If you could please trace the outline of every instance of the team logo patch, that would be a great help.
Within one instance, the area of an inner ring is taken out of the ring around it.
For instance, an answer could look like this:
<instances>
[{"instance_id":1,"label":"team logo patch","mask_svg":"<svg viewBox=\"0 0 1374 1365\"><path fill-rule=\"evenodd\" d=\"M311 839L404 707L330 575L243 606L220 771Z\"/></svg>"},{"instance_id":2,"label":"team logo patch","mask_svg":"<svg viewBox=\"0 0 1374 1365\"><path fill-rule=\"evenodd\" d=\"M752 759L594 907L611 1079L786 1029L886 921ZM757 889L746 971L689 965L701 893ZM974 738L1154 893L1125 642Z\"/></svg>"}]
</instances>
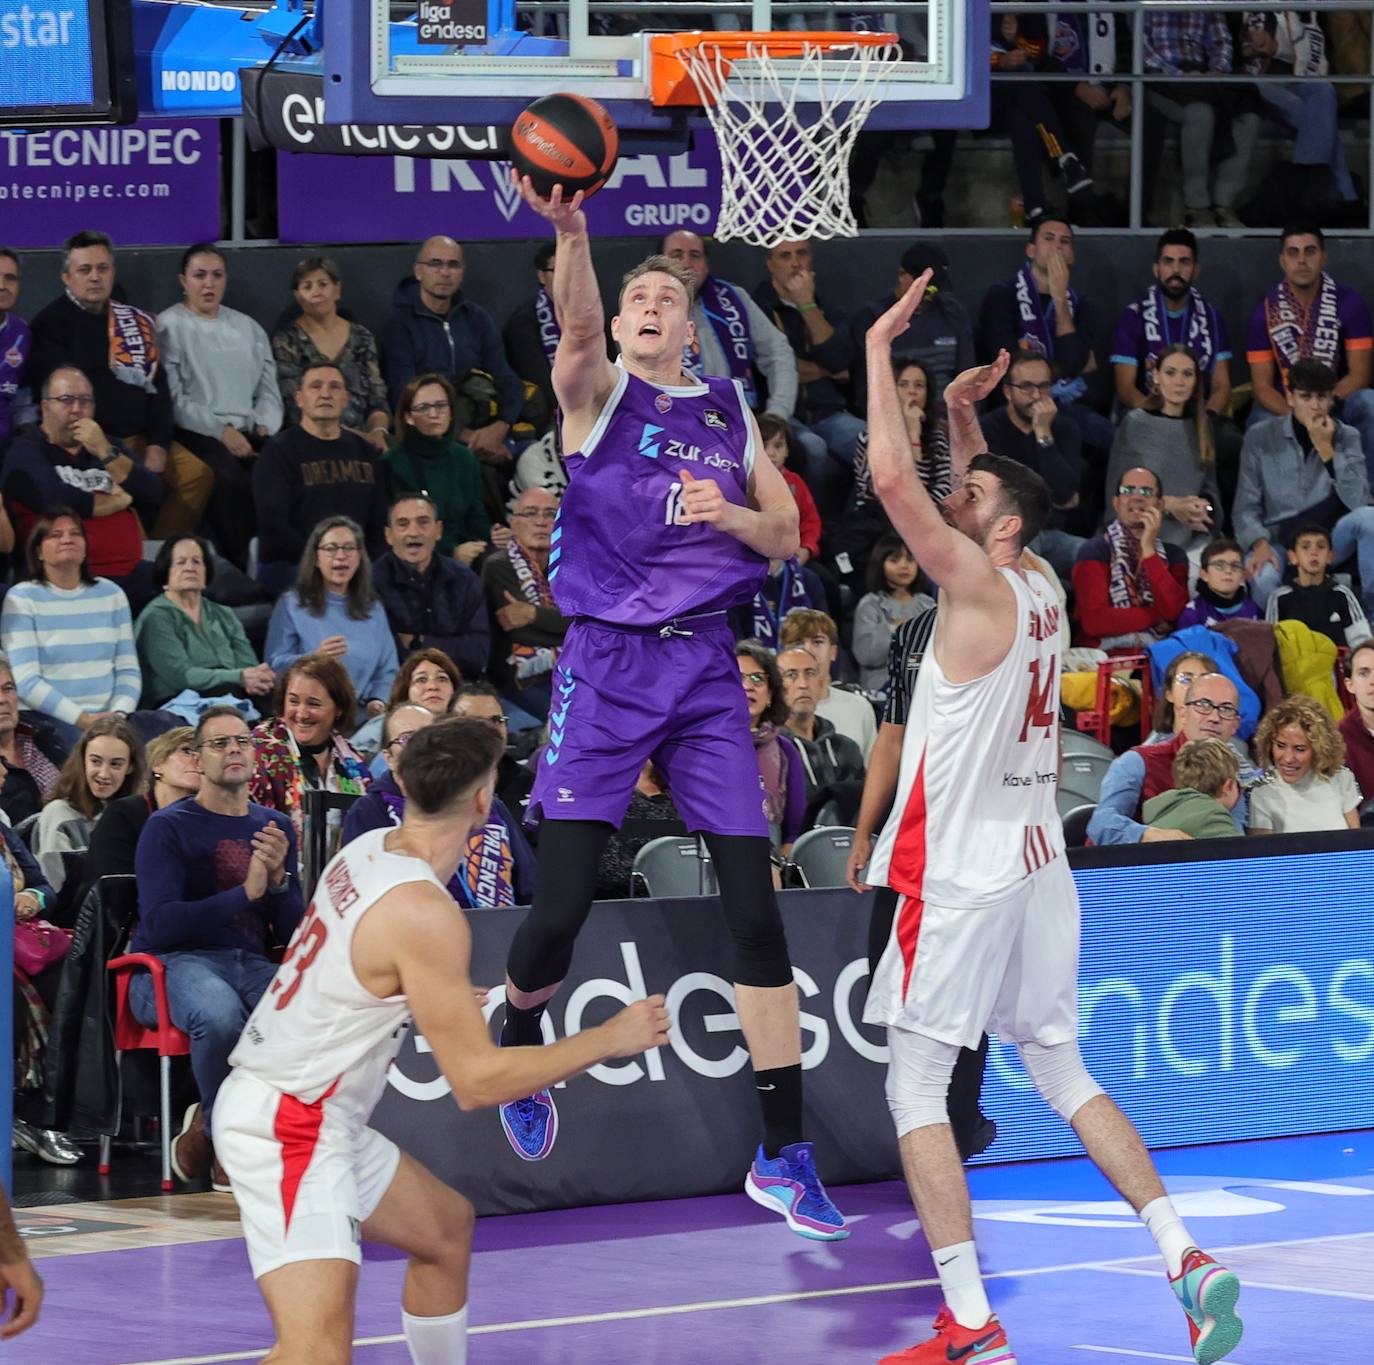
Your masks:
<instances>
[{"instance_id":1,"label":"team logo patch","mask_svg":"<svg viewBox=\"0 0 1374 1365\"><path fill-rule=\"evenodd\" d=\"M661 413L665 413L671 410L673 403L671 396L665 393L659 393L655 399L655 407Z\"/></svg>"},{"instance_id":2,"label":"team logo patch","mask_svg":"<svg viewBox=\"0 0 1374 1365\"><path fill-rule=\"evenodd\" d=\"M724 414L714 409L706 409L703 415L705 426L723 431L729 430Z\"/></svg>"},{"instance_id":3,"label":"team logo patch","mask_svg":"<svg viewBox=\"0 0 1374 1365\"><path fill-rule=\"evenodd\" d=\"M17 369L23 364L24 359L24 355L17 343L6 352L3 358L5 364L8 368Z\"/></svg>"}]
</instances>

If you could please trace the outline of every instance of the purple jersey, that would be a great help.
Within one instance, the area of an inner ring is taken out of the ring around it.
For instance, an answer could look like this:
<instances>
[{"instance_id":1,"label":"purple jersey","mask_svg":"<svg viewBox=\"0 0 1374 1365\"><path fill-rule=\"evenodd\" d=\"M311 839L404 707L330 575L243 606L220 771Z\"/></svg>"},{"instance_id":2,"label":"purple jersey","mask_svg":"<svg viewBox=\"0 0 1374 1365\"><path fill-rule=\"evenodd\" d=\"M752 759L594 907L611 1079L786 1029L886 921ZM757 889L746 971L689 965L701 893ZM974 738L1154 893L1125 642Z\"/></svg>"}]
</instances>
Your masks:
<instances>
[{"instance_id":1,"label":"purple jersey","mask_svg":"<svg viewBox=\"0 0 1374 1365\"><path fill-rule=\"evenodd\" d=\"M12 408L18 392L25 387L24 371L31 351L31 337L29 325L16 314L0 315L0 444L9 437L13 424Z\"/></svg>"},{"instance_id":2,"label":"purple jersey","mask_svg":"<svg viewBox=\"0 0 1374 1365\"><path fill-rule=\"evenodd\" d=\"M734 538L707 524L680 524L683 468L699 479L712 478L730 502L745 506L755 453L752 422L738 382L713 376L690 386L659 387L620 370L617 384L581 450L566 456L569 480L552 537L548 579L563 616L593 618L626 626L650 626L688 615L720 610L752 600L767 574L768 560Z\"/></svg>"}]
</instances>

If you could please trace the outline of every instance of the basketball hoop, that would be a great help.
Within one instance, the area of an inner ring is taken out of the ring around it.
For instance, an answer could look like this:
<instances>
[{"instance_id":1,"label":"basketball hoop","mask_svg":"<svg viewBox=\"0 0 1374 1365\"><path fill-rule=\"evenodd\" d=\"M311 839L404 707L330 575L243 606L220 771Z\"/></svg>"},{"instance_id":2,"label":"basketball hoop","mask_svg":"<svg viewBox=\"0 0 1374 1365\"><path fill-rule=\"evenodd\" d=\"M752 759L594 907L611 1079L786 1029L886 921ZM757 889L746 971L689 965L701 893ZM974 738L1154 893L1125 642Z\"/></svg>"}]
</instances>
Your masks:
<instances>
[{"instance_id":1,"label":"basketball hoop","mask_svg":"<svg viewBox=\"0 0 1374 1365\"><path fill-rule=\"evenodd\" d=\"M785 240L857 236L858 228L849 200L849 163L857 134L882 94L883 79L902 58L895 36L861 32L725 32L655 35L649 40L654 105L703 104L717 140L722 169L721 210L715 234L719 240L739 239L769 248Z\"/></svg>"}]
</instances>

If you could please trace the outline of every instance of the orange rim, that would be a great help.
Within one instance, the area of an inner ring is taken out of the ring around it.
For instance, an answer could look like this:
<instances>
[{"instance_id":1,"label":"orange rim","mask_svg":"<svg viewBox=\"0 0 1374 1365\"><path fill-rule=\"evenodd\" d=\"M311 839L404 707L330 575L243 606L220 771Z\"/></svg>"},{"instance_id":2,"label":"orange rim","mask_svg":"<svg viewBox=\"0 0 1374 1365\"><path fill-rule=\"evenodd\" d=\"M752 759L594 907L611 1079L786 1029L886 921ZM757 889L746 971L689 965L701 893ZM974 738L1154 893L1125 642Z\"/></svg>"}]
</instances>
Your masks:
<instances>
[{"instance_id":1,"label":"orange rim","mask_svg":"<svg viewBox=\"0 0 1374 1365\"><path fill-rule=\"evenodd\" d=\"M723 70L727 73L733 61L748 58L751 48L779 57L798 57L815 48L890 47L900 43L896 35L888 33L825 31L709 31L685 33L655 34L649 36L650 96L652 106L701 106L707 103L682 59L682 52L710 48L719 54Z\"/></svg>"}]
</instances>

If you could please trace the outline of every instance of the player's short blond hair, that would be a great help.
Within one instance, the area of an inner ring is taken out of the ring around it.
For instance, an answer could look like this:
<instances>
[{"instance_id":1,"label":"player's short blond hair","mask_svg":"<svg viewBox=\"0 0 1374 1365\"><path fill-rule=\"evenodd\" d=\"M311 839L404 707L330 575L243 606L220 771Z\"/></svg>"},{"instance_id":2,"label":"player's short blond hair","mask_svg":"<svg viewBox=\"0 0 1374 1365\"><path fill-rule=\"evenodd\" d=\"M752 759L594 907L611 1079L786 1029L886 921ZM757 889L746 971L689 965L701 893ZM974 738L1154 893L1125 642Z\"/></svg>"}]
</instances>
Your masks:
<instances>
[{"instance_id":1,"label":"player's short blond hair","mask_svg":"<svg viewBox=\"0 0 1374 1365\"><path fill-rule=\"evenodd\" d=\"M1225 741L1218 738L1207 738L1187 742L1180 749L1174 760L1172 772L1175 786L1179 788L1191 788L1215 798L1227 781L1238 777L1240 770L1240 757Z\"/></svg>"},{"instance_id":2,"label":"player's short blond hair","mask_svg":"<svg viewBox=\"0 0 1374 1365\"><path fill-rule=\"evenodd\" d=\"M662 273L670 276L680 284L686 293L689 306L695 301L697 286L696 276L679 262L665 255L655 254L648 257L623 275L619 296L619 305L623 306L625 292L632 282L649 273Z\"/></svg>"}]
</instances>

